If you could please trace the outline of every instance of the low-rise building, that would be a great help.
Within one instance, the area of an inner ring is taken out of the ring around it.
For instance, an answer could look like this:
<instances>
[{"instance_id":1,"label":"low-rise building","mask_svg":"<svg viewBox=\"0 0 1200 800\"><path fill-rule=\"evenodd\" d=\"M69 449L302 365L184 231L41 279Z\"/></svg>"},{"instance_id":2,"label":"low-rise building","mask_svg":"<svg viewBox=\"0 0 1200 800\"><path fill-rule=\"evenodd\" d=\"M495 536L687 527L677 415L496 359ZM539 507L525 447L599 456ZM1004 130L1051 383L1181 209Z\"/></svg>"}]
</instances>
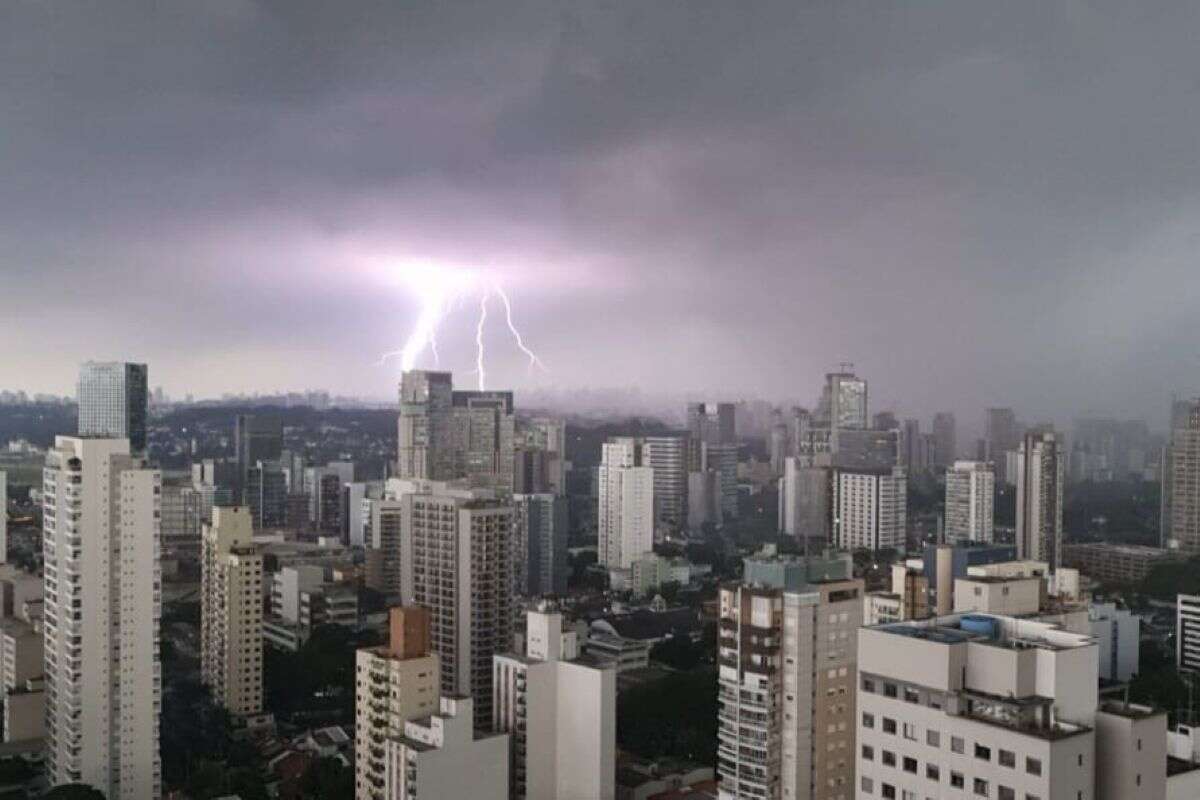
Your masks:
<instances>
[{"instance_id":1,"label":"low-rise building","mask_svg":"<svg viewBox=\"0 0 1200 800\"><path fill-rule=\"evenodd\" d=\"M472 699L465 697L452 698L442 697L439 713L406 722L401 736L387 741L388 770L397 777L397 790L388 800L422 800L426 798L470 798L474 800L506 800L509 792L509 735L493 734L475 738Z\"/></svg>"},{"instance_id":2,"label":"low-rise building","mask_svg":"<svg viewBox=\"0 0 1200 800\"><path fill-rule=\"evenodd\" d=\"M1100 543L1077 543L1064 545L1063 565L1074 568L1096 581L1110 584L1133 585L1140 584L1156 565L1177 561L1184 557L1180 552L1139 545Z\"/></svg>"}]
</instances>

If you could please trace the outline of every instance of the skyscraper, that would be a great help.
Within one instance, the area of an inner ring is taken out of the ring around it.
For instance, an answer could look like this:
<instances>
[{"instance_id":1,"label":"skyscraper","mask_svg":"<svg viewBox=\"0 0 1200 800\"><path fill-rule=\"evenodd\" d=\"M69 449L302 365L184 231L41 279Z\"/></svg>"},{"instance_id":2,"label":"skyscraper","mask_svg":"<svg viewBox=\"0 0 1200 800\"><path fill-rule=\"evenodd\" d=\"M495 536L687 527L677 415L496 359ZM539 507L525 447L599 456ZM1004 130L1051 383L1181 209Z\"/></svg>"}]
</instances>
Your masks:
<instances>
[{"instance_id":1,"label":"skyscraper","mask_svg":"<svg viewBox=\"0 0 1200 800\"><path fill-rule=\"evenodd\" d=\"M518 427L515 438L513 492L523 494L540 494L549 492L558 496L565 496L567 471L565 422L560 419L540 417L525 422Z\"/></svg>"},{"instance_id":2,"label":"skyscraper","mask_svg":"<svg viewBox=\"0 0 1200 800\"><path fill-rule=\"evenodd\" d=\"M859 378L850 370L826 373L826 380L815 416L818 425L832 430L845 429L864 429L868 427L869 418L868 405L868 386L866 380Z\"/></svg>"},{"instance_id":3,"label":"skyscraper","mask_svg":"<svg viewBox=\"0 0 1200 800\"><path fill-rule=\"evenodd\" d=\"M904 421L901 435L900 448L900 465L912 472L917 472L924 468L922 462L921 447L922 443L919 420L910 418Z\"/></svg>"},{"instance_id":4,"label":"skyscraper","mask_svg":"<svg viewBox=\"0 0 1200 800\"><path fill-rule=\"evenodd\" d=\"M144 452L147 442L148 396L148 371L146 365L122 362L86 362L81 366L77 390L78 402L78 434L83 437L128 438L133 452Z\"/></svg>"},{"instance_id":5,"label":"skyscraper","mask_svg":"<svg viewBox=\"0 0 1200 800\"><path fill-rule=\"evenodd\" d=\"M685 528L687 521L687 488L688 438L683 434L646 436L641 440L642 464L653 469L655 521L657 526L672 532L679 532Z\"/></svg>"},{"instance_id":6,"label":"skyscraper","mask_svg":"<svg viewBox=\"0 0 1200 800\"><path fill-rule=\"evenodd\" d=\"M452 393L452 375L448 372L435 372L411 369L403 374L400 387L400 412L398 424L398 454L397 475L401 478L421 478L435 480L449 480L455 477L451 437Z\"/></svg>"},{"instance_id":7,"label":"skyscraper","mask_svg":"<svg viewBox=\"0 0 1200 800\"><path fill-rule=\"evenodd\" d=\"M935 466L940 469L947 468L955 462L958 456L957 447L957 429L955 415L951 412L939 412L934 417L932 426L935 443L935 454L934 458Z\"/></svg>"},{"instance_id":8,"label":"skyscraper","mask_svg":"<svg viewBox=\"0 0 1200 800\"><path fill-rule=\"evenodd\" d=\"M7 476L5 471L0 470L0 564L7 563L8 536L7 523Z\"/></svg>"},{"instance_id":9,"label":"skyscraper","mask_svg":"<svg viewBox=\"0 0 1200 800\"><path fill-rule=\"evenodd\" d=\"M492 656L511 647L513 592L513 509L510 503L497 500L490 491L462 489L435 483L402 497L404 511L401 527L401 595L403 604L422 606L431 612L432 646L441 658L441 683L444 696L473 696L477 727L486 727L491 721L492 679Z\"/></svg>"},{"instance_id":10,"label":"skyscraper","mask_svg":"<svg viewBox=\"0 0 1200 800\"><path fill-rule=\"evenodd\" d=\"M1200 553L1200 400L1190 403L1185 415L1180 409L1172 434L1170 448L1169 475L1164 475L1163 483L1170 486L1170 514L1169 537L1166 544L1187 553Z\"/></svg>"},{"instance_id":11,"label":"skyscraper","mask_svg":"<svg viewBox=\"0 0 1200 800\"><path fill-rule=\"evenodd\" d=\"M465 479L474 486L513 491L515 420L512 393L508 391L454 391L451 373L411 370L402 375L400 394L398 477L437 480Z\"/></svg>"},{"instance_id":12,"label":"skyscraper","mask_svg":"<svg viewBox=\"0 0 1200 800\"><path fill-rule=\"evenodd\" d=\"M513 495L515 513L514 520L515 587L517 592L526 597L536 597L552 594L561 595L566 593L569 570L567 555L568 533L566 498L545 494Z\"/></svg>"},{"instance_id":13,"label":"skyscraper","mask_svg":"<svg viewBox=\"0 0 1200 800\"><path fill-rule=\"evenodd\" d=\"M1011 408L990 408L986 410L985 425L985 437L987 445L987 457L995 466L997 477L1011 483L1016 480L1016 476L1006 474L1006 453L1017 450L1021 442L1020 431L1015 414Z\"/></svg>"},{"instance_id":14,"label":"skyscraper","mask_svg":"<svg viewBox=\"0 0 1200 800\"><path fill-rule=\"evenodd\" d=\"M251 512L247 507L219 506L212 510L212 523L204 525L202 553L201 673L214 701L235 716L255 715L263 710L263 644L262 640L263 596L263 559L261 551L252 541L253 531Z\"/></svg>"},{"instance_id":15,"label":"skyscraper","mask_svg":"<svg viewBox=\"0 0 1200 800\"><path fill-rule=\"evenodd\" d=\"M83 782L99 789L111 800L137 800L160 797L159 714L161 679L158 650L161 607L159 516L160 473L130 453L129 440L59 436L47 456L43 475L47 771L50 785Z\"/></svg>"},{"instance_id":16,"label":"skyscraper","mask_svg":"<svg viewBox=\"0 0 1200 800\"><path fill-rule=\"evenodd\" d=\"M945 538L948 543L970 542L992 542L993 537L995 479L992 465L988 462L958 461L946 472L945 505Z\"/></svg>"},{"instance_id":17,"label":"skyscraper","mask_svg":"<svg viewBox=\"0 0 1200 800\"><path fill-rule=\"evenodd\" d=\"M243 494L244 503L250 513L254 528L260 530L286 527L287 522L287 505L289 476L279 463L274 461L259 461L246 472L246 482Z\"/></svg>"},{"instance_id":18,"label":"skyscraper","mask_svg":"<svg viewBox=\"0 0 1200 800\"><path fill-rule=\"evenodd\" d=\"M831 472L830 468L803 466L803 460L798 458L785 459L785 472L779 483L779 523L781 532L793 537L823 544L830 542L831 508L830 504Z\"/></svg>"},{"instance_id":19,"label":"skyscraper","mask_svg":"<svg viewBox=\"0 0 1200 800\"><path fill-rule=\"evenodd\" d=\"M250 470L261 462L279 462L283 448L283 433L282 420L276 415L243 414L236 416L234 436L237 467L237 491L235 495L243 505L248 502L244 494Z\"/></svg>"},{"instance_id":20,"label":"skyscraper","mask_svg":"<svg viewBox=\"0 0 1200 800\"><path fill-rule=\"evenodd\" d=\"M692 468L696 469L699 462L700 444L736 444L736 408L733 403L722 402L718 403L691 403L687 405L688 430L693 462Z\"/></svg>"},{"instance_id":21,"label":"skyscraper","mask_svg":"<svg viewBox=\"0 0 1200 800\"><path fill-rule=\"evenodd\" d=\"M863 583L845 576L790 586L765 582L724 585L719 592L718 663L718 749L719 797L723 800L831 800L854 797L855 631L862 621Z\"/></svg>"},{"instance_id":22,"label":"skyscraper","mask_svg":"<svg viewBox=\"0 0 1200 800\"><path fill-rule=\"evenodd\" d=\"M653 470L642 463L640 448L636 440L631 438L618 438L602 445L602 460L598 469L599 475L598 530L599 562L610 569L629 569L636 560L653 549L654 533L654 497Z\"/></svg>"},{"instance_id":23,"label":"skyscraper","mask_svg":"<svg viewBox=\"0 0 1200 800\"><path fill-rule=\"evenodd\" d=\"M406 721L435 714L439 708L440 686L439 659L431 650L431 624L429 611L423 608L394 607L389 610L389 643L381 647L360 649L356 652L355 745L355 800L388 800L400 796L406 770L389 768L389 742L402 738Z\"/></svg>"},{"instance_id":24,"label":"skyscraper","mask_svg":"<svg viewBox=\"0 0 1200 800\"><path fill-rule=\"evenodd\" d=\"M1054 571L1061 565L1062 552L1062 512L1065 459L1061 439L1052 430L1027 432L1020 445L1017 458L1016 541L1018 559L1047 562Z\"/></svg>"},{"instance_id":25,"label":"skyscraper","mask_svg":"<svg viewBox=\"0 0 1200 800\"><path fill-rule=\"evenodd\" d=\"M907 517L907 478L905 469L898 467L890 470L874 469L840 468L833 469L832 490L833 536L835 547L847 550L867 549L873 551L887 549L904 550L906 543Z\"/></svg>"}]
</instances>

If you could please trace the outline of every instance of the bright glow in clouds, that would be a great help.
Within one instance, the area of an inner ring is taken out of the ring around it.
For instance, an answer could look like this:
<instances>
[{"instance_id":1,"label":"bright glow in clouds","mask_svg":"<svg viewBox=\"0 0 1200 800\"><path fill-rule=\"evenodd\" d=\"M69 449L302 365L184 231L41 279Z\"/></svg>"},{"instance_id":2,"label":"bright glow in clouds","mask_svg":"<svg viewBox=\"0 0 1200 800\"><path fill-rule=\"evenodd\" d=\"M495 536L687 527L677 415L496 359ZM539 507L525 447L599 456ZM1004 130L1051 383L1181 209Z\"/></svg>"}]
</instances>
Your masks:
<instances>
[{"instance_id":1,"label":"bright glow in clouds","mask_svg":"<svg viewBox=\"0 0 1200 800\"><path fill-rule=\"evenodd\" d=\"M415 368L419 359L427 349L431 352L435 367L441 362L437 346L437 329L455 304L460 305L464 295L479 295L479 316L475 331L477 387L482 391L486 386L486 372L484 334L487 317L487 302L490 295L495 292L504 305L506 325L521 352L529 358L530 370L535 366L547 370L542 361L526 344L513 319L512 305L508 296L497 279L482 280L473 272L425 264L407 263L394 268L394 273L404 287L418 299L419 310L415 324L402 349L384 354L379 363L385 363L389 358L400 357L402 370L407 371Z\"/></svg>"}]
</instances>

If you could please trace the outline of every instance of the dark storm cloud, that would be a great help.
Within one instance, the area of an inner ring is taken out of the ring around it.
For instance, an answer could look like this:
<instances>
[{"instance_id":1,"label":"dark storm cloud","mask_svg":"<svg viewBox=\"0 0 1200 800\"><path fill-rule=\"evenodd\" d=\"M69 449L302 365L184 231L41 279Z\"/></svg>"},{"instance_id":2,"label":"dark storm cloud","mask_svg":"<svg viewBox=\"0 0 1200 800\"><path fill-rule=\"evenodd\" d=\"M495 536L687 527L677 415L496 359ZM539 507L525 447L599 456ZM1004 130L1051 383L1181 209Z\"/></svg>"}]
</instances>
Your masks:
<instances>
[{"instance_id":1,"label":"dark storm cloud","mask_svg":"<svg viewBox=\"0 0 1200 800\"><path fill-rule=\"evenodd\" d=\"M66 389L76 361L92 355L149 358L168 389L204 391L328 384L383 395L395 372L370 365L379 352L399 347L411 323L412 302L364 266L388 257L495 266L512 285L521 321L561 385L617 385L810 398L824 369L851 358L873 383L873 397L913 413L950 405L972 422L984 404L1015 404L1028 419L1090 411L1160 416L1169 391L1195 387L1199 274L1194 265L1200 188L1195 5L1062 2L658 2L648 3L290 2L118 3L12 2L0 9L0 249L5 307L0 333L22 347L0 367L0 384ZM470 312L448 319L443 350L457 370L472 363ZM509 383L527 383L519 355L495 330L493 373Z\"/></svg>"}]
</instances>

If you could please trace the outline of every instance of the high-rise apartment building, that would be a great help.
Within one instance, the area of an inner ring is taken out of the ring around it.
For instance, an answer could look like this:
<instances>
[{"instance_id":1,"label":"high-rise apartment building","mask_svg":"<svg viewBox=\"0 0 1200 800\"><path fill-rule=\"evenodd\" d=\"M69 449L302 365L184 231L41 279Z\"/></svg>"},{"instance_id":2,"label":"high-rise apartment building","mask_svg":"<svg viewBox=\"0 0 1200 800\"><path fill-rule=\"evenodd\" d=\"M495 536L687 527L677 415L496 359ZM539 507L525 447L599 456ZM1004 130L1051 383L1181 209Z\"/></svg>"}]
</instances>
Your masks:
<instances>
[{"instance_id":1,"label":"high-rise apartment building","mask_svg":"<svg viewBox=\"0 0 1200 800\"><path fill-rule=\"evenodd\" d=\"M342 513L343 509L342 496L343 472L331 464L323 467L310 467L306 469L305 480L308 496L310 524L318 530L331 535L340 534L342 527Z\"/></svg>"},{"instance_id":2,"label":"high-rise apartment building","mask_svg":"<svg viewBox=\"0 0 1200 800\"><path fill-rule=\"evenodd\" d=\"M45 584L44 633L46 688L46 771L50 785L82 782L102 790L110 800L140 800L160 797L159 714L161 699L159 636L161 605L159 514L160 473L130 453L130 440L58 436L47 456L43 475L44 579Z\"/></svg>"},{"instance_id":3,"label":"high-rise apartment building","mask_svg":"<svg viewBox=\"0 0 1200 800\"><path fill-rule=\"evenodd\" d=\"M955 416L952 412L938 412L934 417L932 425L935 445L934 463L937 468L947 468L955 462L958 456L957 433L957 428Z\"/></svg>"},{"instance_id":4,"label":"high-rise apartment building","mask_svg":"<svg viewBox=\"0 0 1200 800\"><path fill-rule=\"evenodd\" d=\"M1180 594L1177 596L1176 639L1176 665L1181 671L1200 672L1200 596Z\"/></svg>"},{"instance_id":5,"label":"high-rise apartment building","mask_svg":"<svg viewBox=\"0 0 1200 800\"><path fill-rule=\"evenodd\" d=\"M653 469L643 464L639 444L634 438L618 438L602 445L602 460L598 469L599 489L598 522L599 550L599 563L611 569L629 569L636 560L653 549L654 533L654 494Z\"/></svg>"},{"instance_id":6,"label":"high-rise apartment building","mask_svg":"<svg viewBox=\"0 0 1200 800\"><path fill-rule=\"evenodd\" d=\"M1163 477L1164 489L1169 482L1170 505L1167 510L1170 515L1170 520L1167 546L1191 554L1200 553L1200 400L1188 403L1185 409L1177 406L1170 444L1169 473Z\"/></svg>"},{"instance_id":7,"label":"high-rise apartment building","mask_svg":"<svg viewBox=\"0 0 1200 800\"><path fill-rule=\"evenodd\" d=\"M922 437L919 420L910 418L904 420L900 438L900 465L913 472L917 472L924 468L923 460L921 451Z\"/></svg>"},{"instance_id":8,"label":"high-rise apartment building","mask_svg":"<svg viewBox=\"0 0 1200 800\"><path fill-rule=\"evenodd\" d=\"M992 465L988 462L966 461L956 461L946 473L945 504L945 537L947 542L993 542L995 478Z\"/></svg>"},{"instance_id":9,"label":"high-rise apartment building","mask_svg":"<svg viewBox=\"0 0 1200 800\"><path fill-rule=\"evenodd\" d=\"M235 416L234 440L237 466L237 496L240 503L245 504L249 502L244 495L248 482L250 470L262 462L276 462L280 460L283 448L283 433L282 420L276 415L244 414Z\"/></svg>"},{"instance_id":10,"label":"high-rise apartment building","mask_svg":"<svg viewBox=\"0 0 1200 800\"><path fill-rule=\"evenodd\" d=\"M472 719L478 721L480 713L472 698L442 696L438 713L407 721L400 737L388 741L387 758L389 770L397 776L396 792L388 796L393 800L424 800L428 798L469 798L473 800L504 800L508 795L508 754L510 743L508 734L479 735L473 730Z\"/></svg>"},{"instance_id":11,"label":"high-rise apartment building","mask_svg":"<svg viewBox=\"0 0 1200 800\"><path fill-rule=\"evenodd\" d=\"M517 431L514 453L515 467L513 493L533 494L550 493L560 497L566 495L566 476L568 465L566 454L566 426L564 420L546 417L537 417L522 423Z\"/></svg>"},{"instance_id":12,"label":"high-rise apartment building","mask_svg":"<svg viewBox=\"0 0 1200 800\"><path fill-rule=\"evenodd\" d=\"M494 499L494 494L485 490L466 490L435 484L419 492L404 494L401 533L401 595L403 604L425 607L431 612L432 646L441 658L442 695L474 697L477 726L486 727L491 721L492 655L511 649L513 594L513 509L510 503Z\"/></svg>"},{"instance_id":13,"label":"high-rise apartment building","mask_svg":"<svg viewBox=\"0 0 1200 800\"><path fill-rule=\"evenodd\" d=\"M242 505L213 508L211 524L204 525L201 567L202 586L201 601L201 675L215 702L237 717L256 715L262 711L263 699L263 555L252 540L253 528L251 511Z\"/></svg>"},{"instance_id":14,"label":"high-rise apartment building","mask_svg":"<svg viewBox=\"0 0 1200 800\"><path fill-rule=\"evenodd\" d=\"M77 388L78 410L78 433L81 437L120 438L129 439L132 452L144 452L147 444L148 394L148 370L145 364L118 362L86 362L81 366Z\"/></svg>"},{"instance_id":15,"label":"high-rise apartment building","mask_svg":"<svg viewBox=\"0 0 1200 800\"><path fill-rule=\"evenodd\" d=\"M367 586L387 596L399 596L401 589L401 531L403 523L403 503L397 496L384 499L368 499L370 539L367 543Z\"/></svg>"},{"instance_id":16,"label":"high-rise apartment building","mask_svg":"<svg viewBox=\"0 0 1200 800\"><path fill-rule=\"evenodd\" d=\"M1065 631L1050 623L1021 617L973 613L864 628L858 632L858 798L986 797L1004 800L1163 797L1164 718L1148 709L1098 702L1098 649L1092 635Z\"/></svg>"},{"instance_id":17,"label":"high-rise apartment building","mask_svg":"<svg viewBox=\"0 0 1200 800\"><path fill-rule=\"evenodd\" d=\"M494 656L494 676L493 731L511 734L509 800L536 800L540 798L590 798L610 800L615 797L616 665L578 653L577 633L563 630L562 614L545 608L527 613L526 653Z\"/></svg>"},{"instance_id":18,"label":"high-rise apartment building","mask_svg":"<svg viewBox=\"0 0 1200 800\"><path fill-rule=\"evenodd\" d=\"M985 415L985 435L987 459L993 462L997 471L997 477L1011 483L1015 481L1015 476L1000 472L1006 469L1005 464L1006 453L1017 450L1021 442L1021 431L1012 408L988 408Z\"/></svg>"},{"instance_id":19,"label":"high-rise apartment building","mask_svg":"<svg viewBox=\"0 0 1200 800\"><path fill-rule=\"evenodd\" d=\"M726 402L712 403L688 403L687 410L689 443L691 448L690 455L693 463L689 466L694 470L698 468L701 444L719 445L724 444L736 444L737 439L736 428L736 404Z\"/></svg>"},{"instance_id":20,"label":"high-rise apartment building","mask_svg":"<svg viewBox=\"0 0 1200 800\"><path fill-rule=\"evenodd\" d=\"M526 597L538 597L551 594L562 595L566 594L569 569L567 555L568 535L567 498L548 493L527 495L513 495L514 511L513 531L514 543L514 582L516 592Z\"/></svg>"},{"instance_id":21,"label":"high-rise apartment building","mask_svg":"<svg viewBox=\"0 0 1200 800\"><path fill-rule=\"evenodd\" d=\"M833 470L831 503L832 507L833 540L837 548L847 550L868 549L874 551L891 549L903 551L906 545L907 519L907 475L903 468L897 467L890 470L837 468Z\"/></svg>"},{"instance_id":22,"label":"high-rise apartment building","mask_svg":"<svg viewBox=\"0 0 1200 800\"><path fill-rule=\"evenodd\" d=\"M389 612L389 643L381 647L360 649L356 652L355 745L355 800L390 800L400 795L406 772L389 767L389 752L394 742L404 735L405 722L433 715L440 709L440 667L438 658L431 650L429 610L423 608L393 607Z\"/></svg>"},{"instance_id":23,"label":"high-rise apartment building","mask_svg":"<svg viewBox=\"0 0 1200 800\"><path fill-rule=\"evenodd\" d=\"M720 507L723 518L728 519L736 517L738 510L738 447L736 443L720 444L706 444L701 444L701 471L712 471L717 475Z\"/></svg>"},{"instance_id":24,"label":"high-rise apartment building","mask_svg":"<svg viewBox=\"0 0 1200 800\"><path fill-rule=\"evenodd\" d=\"M718 687L718 749L719 797L723 800L851 800L854 796L855 631L862 619L862 581L834 577L785 588L777 583L752 583L722 587L719 592Z\"/></svg>"},{"instance_id":25,"label":"high-rise apartment building","mask_svg":"<svg viewBox=\"0 0 1200 800\"><path fill-rule=\"evenodd\" d=\"M679 532L687 526L688 437L684 434L647 436L641 439L642 464L653 469L654 497L654 510L656 526L671 532Z\"/></svg>"},{"instance_id":26,"label":"high-rise apartment building","mask_svg":"<svg viewBox=\"0 0 1200 800\"><path fill-rule=\"evenodd\" d=\"M515 418L512 391L454 391L452 395L451 444L455 459L454 476L465 480L472 485L504 491L513 491Z\"/></svg>"},{"instance_id":27,"label":"high-rise apartment building","mask_svg":"<svg viewBox=\"0 0 1200 800\"><path fill-rule=\"evenodd\" d=\"M1017 559L1047 562L1053 571L1061 565L1062 553L1063 486L1065 475L1065 455L1060 438L1052 431L1029 431L1021 443L1017 458L1016 535Z\"/></svg>"}]
</instances>

